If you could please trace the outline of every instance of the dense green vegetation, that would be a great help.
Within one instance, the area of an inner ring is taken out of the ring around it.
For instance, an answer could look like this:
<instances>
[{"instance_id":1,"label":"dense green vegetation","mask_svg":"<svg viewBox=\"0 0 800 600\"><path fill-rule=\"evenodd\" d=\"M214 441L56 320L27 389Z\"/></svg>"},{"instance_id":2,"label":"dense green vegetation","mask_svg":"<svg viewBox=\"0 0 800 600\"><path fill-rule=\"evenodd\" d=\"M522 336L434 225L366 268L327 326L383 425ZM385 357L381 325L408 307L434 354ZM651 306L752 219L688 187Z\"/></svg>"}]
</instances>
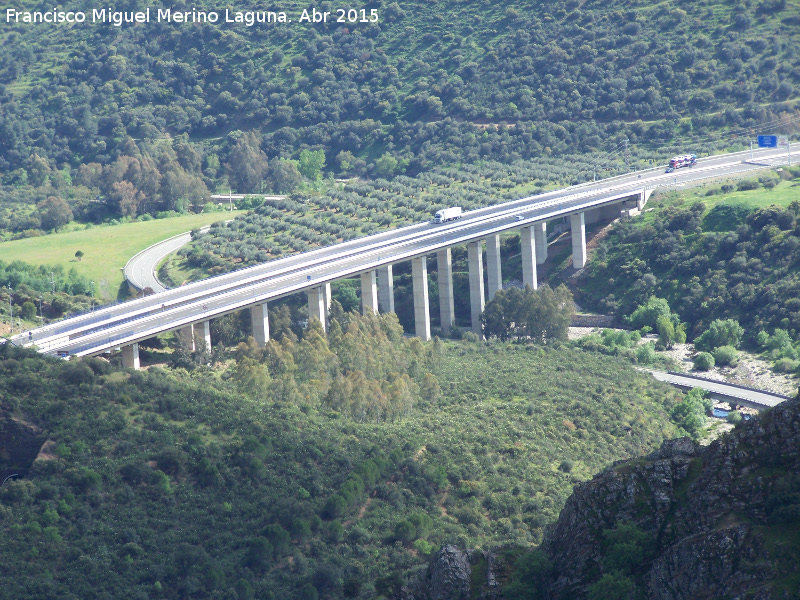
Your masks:
<instances>
[{"instance_id":1,"label":"dense green vegetation","mask_svg":"<svg viewBox=\"0 0 800 600\"><path fill-rule=\"evenodd\" d=\"M66 313L89 309L92 303L93 282L80 275L73 268L66 272L60 265L51 269L43 266L35 267L19 261L8 263L0 262L0 313L3 323L9 323L12 310L15 324L21 319L28 326L41 324L40 318L49 319L61 317Z\"/></svg>"},{"instance_id":2,"label":"dense green vegetation","mask_svg":"<svg viewBox=\"0 0 800 600\"><path fill-rule=\"evenodd\" d=\"M686 323L690 340L695 338L702 350L714 351L721 346L737 346L740 340L749 347L775 350L774 359L787 358L794 360L800 327L800 265L797 250L800 246L800 204L795 200L786 208L775 205L758 207L739 201L719 201L710 211L695 195L693 201L665 199L648 217L625 221L614 225L588 265L587 274L579 288L581 305L622 316L636 315L635 309L657 299L675 314L675 319ZM733 211L740 216L736 219L720 219L718 215Z\"/></svg>"},{"instance_id":3,"label":"dense green vegetation","mask_svg":"<svg viewBox=\"0 0 800 600\"><path fill-rule=\"evenodd\" d=\"M486 174L500 165L558 156L568 174L562 181L591 177L594 169L642 166L688 146L699 153L739 144L744 128L795 114L800 74L797 34L800 17L796 0L771 0L734 4L705 0L669 9L643 1L584 4L569 0L521 6L467 2L448 7L416 1L403 3L369 2L364 9L378 11L378 23L298 24L300 6L292 1L281 7L295 18L292 24L246 26L151 23L120 27L105 25L64 26L4 24L0 36L0 172L6 202L26 205L3 220L9 230L57 229L70 219L92 220L174 210L201 210L212 190L289 192L301 185L313 188L328 174L374 179L424 175L439 167L470 164ZM567 154L595 153L596 164L572 164ZM65 2L63 10L95 8L82 0ZM620 142L626 136L633 145L632 154L623 161ZM132 10L158 5L142 0L123 7ZM220 8L205 0L192 8ZM245 1L238 10L258 5ZM334 9L325 1L318 9Z\"/></svg>"},{"instance_id":4,"label":"dense green vegetation","mask_svg":"<svg viewBox=\"0 0 800 600\"><path fill-rule=\"evenodd\" d=\"M504 544L525 546L540 542L544 526L555 519L574 482L584 479L616 459L645 452L676 432L669 418L677 394L616 359L564 346L421 342L403 337L393 316L365 317L352 314L336 317L327 338L313 324L300 340L289 333L263 350L248 342L213 369L203 365L125 373L99 359L61 362L6 345L0 347L0 404L5 413L42 428L49 454L0 489L2 585L14 597L219 597L362 597L389 593L409 570L445 542L474 547Z\"/></svg>"}]
</instances>

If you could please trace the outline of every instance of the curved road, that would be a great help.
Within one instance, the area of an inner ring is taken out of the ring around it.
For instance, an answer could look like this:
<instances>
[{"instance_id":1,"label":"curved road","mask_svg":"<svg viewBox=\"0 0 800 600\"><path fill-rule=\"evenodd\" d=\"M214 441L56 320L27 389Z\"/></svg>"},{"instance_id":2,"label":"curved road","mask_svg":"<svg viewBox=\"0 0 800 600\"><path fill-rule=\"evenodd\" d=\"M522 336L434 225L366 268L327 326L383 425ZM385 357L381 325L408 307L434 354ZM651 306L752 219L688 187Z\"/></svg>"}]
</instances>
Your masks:
<instances>
[{"instance_id":1,"label":"curved road","mask_svg":"<svg viewBox=\"0 0 800 600\"><path fill-rule=\"evenodd\" d=\"M690 184L702 180L765 168L764 160L780 163L785 159L786 152L766 150L757 152L758 161L751 163L747 152L700 159L693 169L686 168L667 174L660 168L572 187L468 212L459 221L438 225L427 222L384 232L276 260L99 310L40 328L14 338L15 343L38 346L41 351L49 353L64 352L80 355L89 355L143 340L158 334L317 286L333 280L372 270L377 267L432 253L440 249L482 239L492 235L616 202L661 186Z\"/></svg>"},{"instance_id":2,"label":"curved road","mask_svg":"<svg viewBox=\"0 0 800 600\"><path fill-rule=\"evenodd\" d=\"M124 276L129 283L140 290L150 287L154 292L161 292L167 290L156 277L156 270L159 263L168 256L191 241L191 232L186 232L169 238L147 248L137 254L129 260L124 269ZM208 230L207 226L204 230Z\"/></svg>"}]
</instances>

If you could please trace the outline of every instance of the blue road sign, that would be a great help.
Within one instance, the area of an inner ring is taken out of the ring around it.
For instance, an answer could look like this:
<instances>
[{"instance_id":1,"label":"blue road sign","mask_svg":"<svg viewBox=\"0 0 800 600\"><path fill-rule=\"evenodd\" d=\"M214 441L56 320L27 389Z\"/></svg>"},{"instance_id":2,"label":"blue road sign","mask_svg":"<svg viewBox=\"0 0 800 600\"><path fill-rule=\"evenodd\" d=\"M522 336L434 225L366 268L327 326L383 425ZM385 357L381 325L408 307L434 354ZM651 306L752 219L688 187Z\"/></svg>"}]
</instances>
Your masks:
<instances>
[{"instance_id":1,"label":"blue road sign","mask_svg":"<svg viewBox=\"0 0 800 600\"><path fill-rule=\"evenodd\" d=\"M776 135L761 135L757 137L758 147L763 148L776 148L778 139Z\"/></svg>"}]
</instances>

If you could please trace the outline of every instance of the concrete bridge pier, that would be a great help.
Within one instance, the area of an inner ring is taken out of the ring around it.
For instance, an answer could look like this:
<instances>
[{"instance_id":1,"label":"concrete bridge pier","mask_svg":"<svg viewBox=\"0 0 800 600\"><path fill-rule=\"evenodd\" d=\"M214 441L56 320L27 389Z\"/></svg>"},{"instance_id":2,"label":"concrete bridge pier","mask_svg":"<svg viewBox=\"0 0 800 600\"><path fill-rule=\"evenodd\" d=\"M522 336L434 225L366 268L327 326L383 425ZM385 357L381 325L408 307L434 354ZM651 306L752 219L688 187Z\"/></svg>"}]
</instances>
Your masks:
<instances>
[{"instance_id":1,"label":"concrete bridge pier","mask_svg":"<svg viewBox=\"0 0 800 600\"><path fill-rule=\"evenodd\" d=\"M210 321L206 320L198 323L193 324L193 333L196 340L202 340L204 347L204 353L211 353Z\"/></svg>"},{"instance_id":2,"label":"concrete bridge pier","mask_svg":"<svg viewBox=\"0 0 800 600\"><path fill-rule=\"evenodd\" d=\"M140 365L138 342L122 347L122 357L123 367L126 368L138 370Z\"/></svg>"},{"instance_id":3,"label":"concrete bridge pier","mask_svg":"<svg viewBox=\"0 0 800 600\"><path fill-rule=\"evenodd\" d=\"M269 319L267 302L261 304L250 306L251 327L254 338L258 346L262 347L266 345L270 338L269 329Z\"/></svg>"},{"instance_id":4,"label":"concrete bridge pier","mask_svg":"<svg viewBox=\"0 0 800 600\"><path fill-rule=\"evenodd\" d=\"M446 248L437 251L437 262L439 294L441 329L443 333L448 333L455 322L452 265L451 248Z\"/></svg>"},{"instance_id":5,"label":"concrete bridge pier","mask_svg":"<svg viewBox=\"0 0 800 600\"><path fill-rule=\"evenodd\" d=\"M324 302L326 317L330 311L331 302L332 300L332 296L331 283L329 282L322 286L323 290L323 294Z\"/></svg>"},{"instance_id":6,"label":"concrete bridge pier","mask_svg":"<svg viewBox=\"0 0 800 600\"><path fill-rule=\"evenodd\" d=\"M482 248L480 240L468 243L468 259L470 291L471 327L473 332L482 337L482 331L480 317L485 305L482 254Z\"/></svg>"},{"instance_id":7,"label":"concrete bridge pier","mask_svg":"<svg viewBox=\"0 0 800 600\"><path fill-rule=\"evenodd\" d=\"M178 330L178 336L180 343L190 352L195 352L194 330L193 326L190 324L185 326Z\"/></svg>"},{"instance_id":8,"label":"concrete bridge pier","mask_svg":"<svg viewBox=\"0 0 800 600\"><path fill-rule=\"evenodd\" d=\"M378 305L381 312L386 313L395 312L393 285L393 279L392 264L377 268L378 292Z\"/></svg>"},{"instance_id":9,"label":"concrete bridge pier","mask_svg":"<svg viewBox=\"0 0 800 600\"><path fill-rule=\"evenodd\" d=\"M502 290L502 272L500 250L500 234L495 235L491 235L486 238L487 269L488 273L488 288L487 292L489 301L495 297L496 293Z\"/></svg>"},{"instance_id":10,"label":"concrete bridge pier","mask_svg":"<svg viewBox=\"0 0 800 600\"><path fill-rule=\"evenodd\" d=\"M376 272L373 270L360 274L361 286L362 313L365 315L371 312L374 314L378 312L378 292L376 282Z\"/></svg>"},{"instance_id":11,"label":"concrete bridge pier","mask_svg":"<svg viewBox=\"0 0 800 600\"><path fill-rule=\"evenodd\" d=\"M546 260L548 255L547 228L547 222L539 222L532 225L535 241L535 248L536 264L543 264Z\"/></svg>"},{"instance_id":12,"label":"concrete bridge pier","mask_svg":"<svg viewBox=\"0 0 800 600\"><path fill-rule=\"evenodd\" d=\"M315 317L320 321L323 331L327 331L326 320L328 309L325 298L326 294L325 290L325 286L318 286L308 290L309 312L308 311L309 320L313 317Z\"/></svg>"},{"instance_id":13,"label":"concrete bridge pier","mask_svg":"<svg viewBox=\"0 0 800 600\"><path fill-rule=\"evenodd\" d=\"M429 300L428 290L427 267L426 258L422 256L412 258L412 273L413 293L415 324L415 335L425 341L431 340L430 327Z\"/></svg>"},{"instance_id":14,"label":"concrete bridge pier","mask_svg":"<svg viewBox=\"0 0 800 600\"><path fill-rule=\"evenodd\" d=\"M537 289L538 285L537 280L537 250L535 242L535 232L532 227L525 227L520 230L521 253L522 265L523 285L529 285L533 289Z\"/></svg>"},{"instance_id":15,"label":"concrete bridge pier","mask_svg":"<svg viewBox=\"0 0 800 600\"><path fill-rule=\"evenodd\" d=\"M571 236L573 256L573 267L576 269L582 269L586 263L586 247L585 220L584 211L570 216Z\"/></svg>"}]
</instances>

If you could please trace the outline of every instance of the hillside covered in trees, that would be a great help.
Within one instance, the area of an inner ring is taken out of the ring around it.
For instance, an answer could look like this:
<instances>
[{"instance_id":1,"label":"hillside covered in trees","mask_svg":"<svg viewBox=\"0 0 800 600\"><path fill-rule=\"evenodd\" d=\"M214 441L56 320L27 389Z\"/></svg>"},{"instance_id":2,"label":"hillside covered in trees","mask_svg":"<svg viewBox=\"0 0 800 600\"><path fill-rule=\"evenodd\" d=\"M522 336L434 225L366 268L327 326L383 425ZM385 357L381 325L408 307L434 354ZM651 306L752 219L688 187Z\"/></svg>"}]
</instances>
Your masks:
<instances>
[{"instance_id":1,"label":"hillside covered in trees","mask_svg":"<svg viewBox=\"0 0 800 600\"><path fill-rule=\"evenodd\" d=\"M704 0L670 8L641 1L592 3L570 0L527 5L479 3L369 2L363 8L377 11L379 22L355 23L245 25L152 23L121 26L90 24L71 26L3 23L0 33L0 172L6 201L47 202L26 226L27 210L14 229L56 228L70 215L86 219L201 208L212 190L234 188L238 192L286 191L327 174L389 179L403 173L414 176L445 165L499 163L609 150L627 135L635 149L628 163L644 165L690 143L696 152L735 145L744 128L794 114L800 81L798 38L800 12L794 0L726 3ZM574 164L563 181L592 177L592 169ZM126 11L160 7L149 0L126 2ZM85 0L65 1L64 10L90 10ZM603 158L600 168L621 166L618 156ZM297 20L301 6L289 2L284 9ZM216 8L203 0L194 9ZM337 12L325 1L319 8ZM242 2L241 11L256 5Z\"/></svg>"},{"instance_id":2,"label":"hillside covered in trees","mask_svg":"<svg viewBox=\"0 0 800 600\"><path fill-rule=\"evenodd\" d=\"M215 367L174 354L175 366L125 372L96 357L65 362L6 345L0 346L0 411L3 436L2 475L19 474L0 486L1 550L0 582L13 597L248 598L365 598L391 594L412 570L446 542L470 547L503 544L522 547L541 542L544 526L554 522L573 485L618 458L638 456L677 432L669 417L678 394L632 369L626 361L566 346L422 342L404 337L392 315L363 317L352 313L334 319L327 339L314 324L298 339L289 332L263 349L247 342ZM143 359L148 362L156 351L143 349Z\"/></svg>"},{"instance_id":3,"label":"hillside covered in trees","mask_svg":"<svg viewBox=\"0 0 800 600\"><path fill-rule=\"evenodd\" d=\"M715 319L734 319L744 328L743 341L749 348L770 350L772 360L789 359L782 370L795 370L798 366L796 345L800 338L800 267L798 249L800 245L800 202L793 200L787 206L751 204L746 200L723 200L709 209L700 199L689 201L665 197L651 218L622 221L613 226L589 263L579 285L581 305L625 318L653 298L663 298L675 314L673 319L686 323L690 340L701 334ZM770 191L779 180L776 174L768 173L757 179L742 180L736 185L741 190L755 189L762 185ZM712 197L718 193L733 191L733 185L723 184L723 189L713 188L706 193ZM796 167L781 174L788 178L800 173ZM767 204L768 194L762 202Z\"/></svg>"}]
</instances>

